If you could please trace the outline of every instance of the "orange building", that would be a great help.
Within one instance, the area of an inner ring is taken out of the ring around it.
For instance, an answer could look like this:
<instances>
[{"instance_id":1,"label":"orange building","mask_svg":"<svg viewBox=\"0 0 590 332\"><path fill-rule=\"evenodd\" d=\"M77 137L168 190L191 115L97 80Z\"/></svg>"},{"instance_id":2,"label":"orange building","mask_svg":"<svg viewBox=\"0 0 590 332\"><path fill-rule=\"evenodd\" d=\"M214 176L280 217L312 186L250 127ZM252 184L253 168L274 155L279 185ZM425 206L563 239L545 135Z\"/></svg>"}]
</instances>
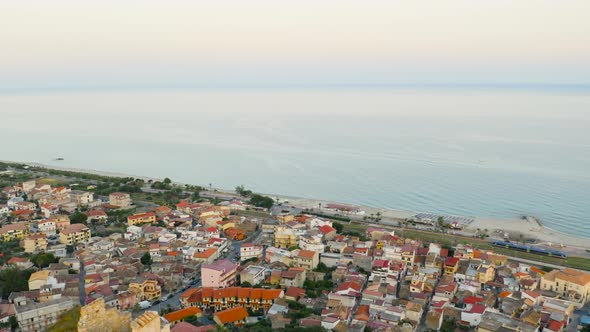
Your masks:
<instances>
[{"instance_id":1,"label":"orange building","mask_svg":"<svg viewBox=\"0 0 590 332\"><path fill-rule=\"evenodd\" d=\"M182 294L179 301L185 306L195 306L204 309L208 309L221 310L229 308L233 308L238 306L255 310L262 309L266 311L274 304L276 300L284 296L283 290L279 289L246 288L238 287L218 288L204 287L189 290Z\"/></svg>"},{"instance_id":2,"label":"orange building","mask_svg":"<svg viewBox=\"0 0 590 332\"><path fill-rule=\"evenodd\" d=\"M225 230L225 235L230 239L240 241L244 239L244 232L241 230L234 227L231 227Z\"/></svg>"}]
</instances>

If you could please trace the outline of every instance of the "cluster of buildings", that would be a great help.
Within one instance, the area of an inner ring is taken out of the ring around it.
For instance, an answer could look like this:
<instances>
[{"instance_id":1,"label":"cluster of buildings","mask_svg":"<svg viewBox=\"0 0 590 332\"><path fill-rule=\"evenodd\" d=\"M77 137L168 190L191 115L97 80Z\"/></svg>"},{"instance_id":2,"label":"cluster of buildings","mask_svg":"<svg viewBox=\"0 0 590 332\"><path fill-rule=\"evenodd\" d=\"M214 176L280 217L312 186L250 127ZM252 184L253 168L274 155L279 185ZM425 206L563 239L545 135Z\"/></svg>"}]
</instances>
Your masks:
<instances>
[{"instance_id":1,"label":"cluster of buildings","mask_svg":"<svg viewBox=\"0 0 590 332\"><path fill-rule=\"evenodd\" d=\"M397 331L412 332L426 329L441 330L445 323L455 329L500 332L565 331L572 321L574 311L590 301L590 273L569 269L545 271L533 265L509 261L507 257L466 245L449 248L397 236L392 230L369 226L364 234L356 236L339 234L332 220L312 215L282 211L262 221L234 211L247 209L245 204L235 198L218 204L182 201L174 206L163 206L130 214L124 231L102 237L92 236L91 227L108 221L108 211L127 210L135 206L128 193L112 193L108 197L95 199L92 193L48 186L30 181L1 190L9 203L0 207L0 211L12 217L0 226L0 242L17 240L26 253L51 252L59 261L30 274L27 291L13 292L6 303L0 303L0 310L15 316L22 331L41 331L75 306L82 303L78 331L197 331L185 321L199 320L208 329L229 324L240 326L258 321L249 314L256 312L269 319L274 330L293 324L291 311L306 312L305 316L296 318L298 327L315 326L338 331ZM129 312L137 310L140 303L162 301L177 294L181 308L162 314L148 310L134 319ZM10 258L5 265L24 269L34 267L29 259L21 255ZM88 217L86 223L71 223L70 215L82 210ZM252 242L240 242L246 237L252 237Z\"/></svg>"},{"instance_id":2,"label":"cluster of buildings","mask_svg":"<svg viewBox=\"0 0 590 332\"><path fill-rule=\"evenodd\" d=\"M13 292L8 299L6 313L17 317L21 331L40 331L57 320L61 314L79 304L90 305L99 299L108 308L118 311L131 311L143 301L155 302L193 285L201 274L201 264L207 272L206 266L228 252L231 242L230 234L241 239L246 232L254 232L257 227L256 220L230 215L230 210L244 208L242 203L236 200L225 204L215 205L208 203L191 204L187 202L181 202L174 207L162 206L158 208L129 215L125 232L116 232L104 237L93 236L91 229L106 222L110 211L126 211L135 207L129 193L114 192L108 196L95 199L91 192L80 192L63 187L53 188L47 185L29 181L2 189L3 197L8 204L0 206L0 211L5 217L0 229L0 241L16 241L29 254L52 253L58 261L32 274L28 282L28 291ZM14 253L2 254L15 254L2 268L15 267L21 269L35 268L28 257ZM85 223L71 223L73 213L84 213L87 217ZM149 267L142 263L142 258L146 253L150 255Z\"/></svg>"},{"instance_id":3,"label":"cluster of buildings","mask_svg":"<svg viewBox=\"0 0 590 332\"><path fill-rule=\"evenodd\" d=\"M288 301L295 301L317 313L299 320L299 326L321 326L327 330L348 331L362 331L368 328L374 331L415 331L423 329L441 330L445 321L456 329L486 331L565 331L573 318L574 310L588 304L590 293L590 273L566 268L549 272L528 264L509 261L507 257L466 245L444 248L435 243L427 245L415 240L398 237L394 232L379 227L369 227L363 237L347 236L337 233L331 220L309 215L281 215L261 225L263 244L244 243L240 251L243 264L229 269L222 268L226 263L216 262L218 270L231 271L232 282L224 281L188 290L182 296L181 305L222 313L216 321L240 325L249 322L248 311L263 310L275 328L285 327L291 320L286 318L289 311ZM316 290L317 281L328 279L332 282L332 287ZM264 298L262 291L277 291ZM240 283L247 283L249 287L235 287Z\"/></svg>"}]
</instances>

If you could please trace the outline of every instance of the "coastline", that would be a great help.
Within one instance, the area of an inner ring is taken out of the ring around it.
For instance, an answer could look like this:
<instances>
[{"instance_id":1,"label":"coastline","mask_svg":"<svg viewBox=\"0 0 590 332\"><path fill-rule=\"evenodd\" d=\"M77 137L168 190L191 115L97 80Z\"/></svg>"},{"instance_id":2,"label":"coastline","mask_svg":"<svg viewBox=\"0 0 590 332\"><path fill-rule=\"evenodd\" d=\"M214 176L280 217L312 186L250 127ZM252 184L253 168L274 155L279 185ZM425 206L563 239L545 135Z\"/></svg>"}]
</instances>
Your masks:
<instances>
[{"instance_id":1,"label":"coastline","mask_svg":"<svg viewBox=\"0 0 590 332\"><path fill-rule=\"evenodd\" d=\"M563 233L543 225L539 220L534 224L526 219L516 218L473 217L473 222L467 226L463 232L473 234L479 229L482 230L487 229L489 235L498 230L504 232L516 232L536 237L539 242L534 245L549 246L581 256L589 256L585 249L590 249L590 239L573 235ZM2 160L2 162L11 163L22 164L34 167L38 167L57 170L92 174L109 177L128 177L139 178L145 180L161 181L163 178L136 175L92 169L82 169L49 165L37 162L27 162ZM346 203L345 205L355 206L364 211L367 215L380 213L383 219L397 220L411 217L415 215L419 212L381 208ZM273 197L278 197L289 200L289 204L301 208L317 208L319 203L323 205L330 203L340 204L338 202L309 198L287 196L278 194L264 194ZM224 192L233 192L233 190L218 188L212 188ZM185 183L173 182L179 185L185 185Z\"/></svg>"}]
</instances>

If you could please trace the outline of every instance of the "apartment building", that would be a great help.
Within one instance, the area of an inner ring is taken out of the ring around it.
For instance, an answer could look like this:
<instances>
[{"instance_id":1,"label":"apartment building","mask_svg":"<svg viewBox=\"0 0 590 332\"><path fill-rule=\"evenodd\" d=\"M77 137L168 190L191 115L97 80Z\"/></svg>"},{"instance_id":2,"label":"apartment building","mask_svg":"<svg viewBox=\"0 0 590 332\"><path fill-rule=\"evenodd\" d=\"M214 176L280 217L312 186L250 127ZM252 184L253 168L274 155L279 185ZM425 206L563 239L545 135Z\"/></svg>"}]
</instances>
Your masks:
<instances>
[{"instance_id":1,"label":"apartment building","mask_svg":"<svg viewBox=\"0 0 590 332\"><path fill-rule=\"evenodd\" d=\"M222 289L207 287L190 289L180 296L180 302L184 307L195 306L204 309L212 309L216 311L237 307L249 308L255 311L261 309L267 310L279 299L285 297L282 289L245 288L239 287L230 287Z\"/></svg>"},{"instance_id":2,"label":"apartment building","mask_svg":"<svg viewBox=\"0 0 590 332\"><path fill-rule=\"evenodd\" d=\"M274 246L278 248L282 248L286 249L292 247L297 246L298 242L298 236L293 229L282 227L276 227L274 235Z\"/></svg>"},{"instance_id":3,"label":"apartment building","mask_svg":"<svg viewBox=\"0 0 590 332\"><path fill-rule=\"evenodd\" d=\"M254 258L262 258L263 246L251 243L245 243L241 245L240 250L240 261L243 261Z\"/></svg>"},{"instance_id":4,"label":"apartment building","mask_svg":"<svg viewBox=\"0 0 590 332\"><path fill-rule=\"evenodd\" d=\"M246 268L240 272L240 283L248 282L252 286L260 284L264 281L265 277L265 268L260 266L251 265Z\"/></svg>"},{"instance_id":5,"label":"apartment building","mask_svg":"<svg viewBox=\"0 0 590 332\"><path fill-rule=\"evenodd\" d=\"M36 233L27 235L22 243L26 253L35 253L41 251L46 251L48 243L47 236L43 233Z\"/></svg>"},{"instance_id":6,"label":"apartment building","mask_svg":"<svg viewBox=\"0 0 590 332\"><path fill-rule=\"evenodd\" d=\"M201 273L202 283L203 287L228 287L234 285L236 280L238 264L236 264L227 259L223 259L210 264L201 264Z\"/></svg>"},{"instance_id":7,"label":"apartment building","mask_svg":"<svg viewBox=\"0 0 590 332\"><path fill-rule=\"evenodd\" d=\"M74 300L72 298L64 297L61 298L40 303L30 301L23 305L19 305L15 306L15 314L20 328L22 332L35 332L46 331L47 327L57 322L61 315L75 306Z\"/></svg>"},{"instance_id":8,"label":"apartment building","mask_svg":"<svg viewBox=\"0 0 590 332\"><path fill-rule=\"evenodd\" d=\"M130 195L127 193L118 192L114 192L109 195L109 204L112 205L117 206L121 208L127 208L131 206L132 205L132 201Z\"/></svg>"},{"instance_id":9,"label":"apartment building","mask_svg":"<svg viewBox=\"0 0 590 332\"><path fill-rule=\"evenodd\" d=\"M91 232L89 228L82 224L73 224L63 229L60 233L60 243L67 245L72 245L81 242L85 242L89 240L91 236Z\"/></svg>"},{"instance_id":10,"label":"apartment building","mask_svg":"<svg viewBox=\"0 0 590 332\"><path fill-rule=\"evenodd\" d=\"M128 224L129 226L140 225L148 223L156 223L156 216L154 212L148 212L144 213L139 213L128 216L127 221L128 219Z\"/></svg>"},{"instance_id":11,"label":"apartment building","mask_svg":"<svg viewBox=\"0 0 590 332\"><path fill-rule=\"evenodd\" d=\"M136 279L129 283L129 287L128 290L135 295L137 302L145 300L152 301L160 298L161 294L161 286L159 285L157 280L141 277L136 278Z\"/></svg>"}]
</instances>

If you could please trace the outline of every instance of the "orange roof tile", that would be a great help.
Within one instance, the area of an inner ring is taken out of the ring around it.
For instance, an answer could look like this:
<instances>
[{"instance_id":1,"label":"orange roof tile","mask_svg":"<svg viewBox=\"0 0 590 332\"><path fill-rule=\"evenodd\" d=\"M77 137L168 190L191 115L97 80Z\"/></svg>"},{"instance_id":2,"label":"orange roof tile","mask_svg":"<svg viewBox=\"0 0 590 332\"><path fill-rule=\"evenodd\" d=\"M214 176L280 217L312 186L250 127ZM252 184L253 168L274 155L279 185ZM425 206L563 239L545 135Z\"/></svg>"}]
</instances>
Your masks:
<instances>
[{"instance_id":1,"label":"orange roof tile","mask_svg":"<svg viewBox=\"0 0 590 332\"><path fill-rule=\"evenodd\" d=\"M213 315L216 316L221 323L225 324L234 322L242 320L248 317L248 312L242 307L236 307L234 308L228 309L218 312L217 312Z\"/></svg>"},{"instance_id":2,"label":"orange roof tile","mask_svg":"<svg viewBox=\"0 0 590 332\"><path fill-rule=\"evenodd\" d=\"M315 256L315 252L314 251L306 250L300 250L298 254L298 257L301 257L311 259Z\"/></svg>"},{"instance_id":3,"label":"orange roof tile","mask_svg":"<svg viewBox=\"0 0 590 332\"><path fill-rule=\"evenodd\" d=\"M189 307L172 312L171 312L163 316L168 322L173 322L184 319L191 316L198 315L202 313L202 310L196 307Z\"/></svg>"}]
</instances>

